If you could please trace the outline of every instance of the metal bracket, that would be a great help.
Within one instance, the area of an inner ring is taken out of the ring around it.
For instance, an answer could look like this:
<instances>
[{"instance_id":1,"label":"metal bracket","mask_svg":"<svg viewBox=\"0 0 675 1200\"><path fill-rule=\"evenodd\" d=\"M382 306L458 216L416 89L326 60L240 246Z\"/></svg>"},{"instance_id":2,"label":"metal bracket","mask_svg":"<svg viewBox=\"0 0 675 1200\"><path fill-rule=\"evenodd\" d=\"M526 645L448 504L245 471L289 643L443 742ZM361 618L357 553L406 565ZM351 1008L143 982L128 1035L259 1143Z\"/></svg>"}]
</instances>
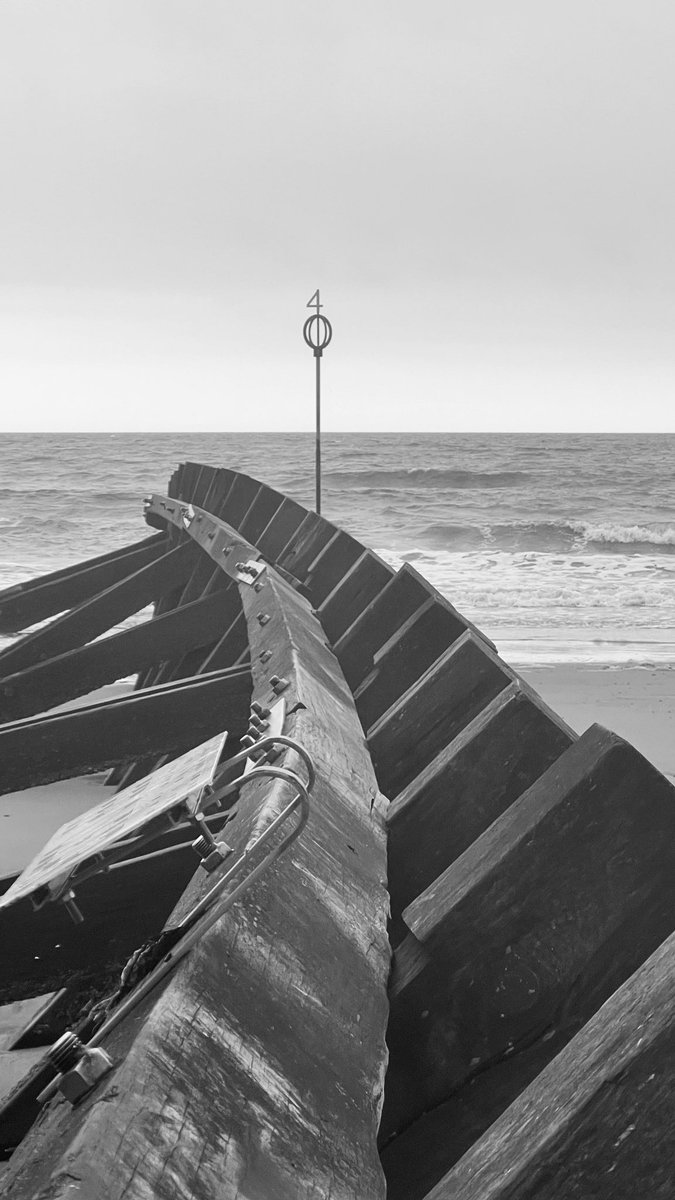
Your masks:
<instances>
[{"instance_id":1,"label":"metal bracket","mask_svg":"<svg viewBox=\"0 0 675 1200\"><path fill-rule=\"evenodd\" d=\"M315 771L309 752L291 738L276 734L273 738L262 738L260 745L277 741L295 750L307 765L308 781L305 785L295 772L266 764L255 764L252 769L231 782L226 789L228 793L255 779L265 777L277 778L291 785L295 794L261 834L236 859L223 875L176 927L182 935L162 960L137 986L104 1023L86 1045L85 1050L93 1050L188 953L201 938L297 839L307 822L310 812L309 794L315 781ZM299 809L299 818L280 843L273 844L274 836ZM46 1102L58 1088L58 1080L53 1080L37 1098L40 1103ZM240 752L228 765L244 759L246 752ZM235 883L236 875L249 868L239 883ZM253 865L261 850L267 850L262 860Z\"/></svg>"}]
</instances>

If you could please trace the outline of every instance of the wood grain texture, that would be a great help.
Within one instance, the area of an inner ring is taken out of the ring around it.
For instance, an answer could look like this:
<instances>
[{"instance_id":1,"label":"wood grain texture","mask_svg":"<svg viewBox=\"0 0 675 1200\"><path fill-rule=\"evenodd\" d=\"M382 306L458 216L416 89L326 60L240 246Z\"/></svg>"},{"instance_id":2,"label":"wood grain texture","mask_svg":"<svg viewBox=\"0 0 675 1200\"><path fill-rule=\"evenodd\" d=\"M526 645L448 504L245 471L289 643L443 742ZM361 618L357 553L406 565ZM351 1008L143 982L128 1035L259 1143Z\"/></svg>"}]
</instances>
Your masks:
<instances>
[{"instance_id":1,"label":"wood grain texture","mask_svg":"<svg viewBox=\"0 0 675 1200\"><path fill-rule=\"evenodd\" d=\"M144 607L169 587L183 587L197 560L197 551L191 542L177 547L108 588L38 631L23 638L0 653L0 670L4 676L85 644Z\"/></svg>"},{"instance_id":2,"label":"wood grain texture","mask_svg":"<svg viewBox=\"0 0 675 1200\"><path fill-rule=\"evenodd\" d=\"M442 1181L428 1195L428 1200L604 1200L633 1200L640 1195L655 1200L671 1200L675 1172L675 1143L672 1137L672 1106L675 1060L675 1025L672 999L675 989L675 937L670 937L618 991Z\"/></svg>"},{"instance_id":3,"label":"wood grain texture","mask_svg":"<svg viewBox=\"0 0 675 1200\"><path fill-rule=\"evenodd\" d=\"M441 655L429 668L381 717L368 731L368 741L381 788L393 800L447 744L499 693L513 681L513 673L472 631L467 631Z\"/></svg>"},{"instance_id":4,"label":"wood grain texture","mask_svg":"<svg viewBox=\"0 0 675 1200\"><path fill-rule=\"evenodd\" d=\"M394 918L420 894L577 739L575 734L525 685L516 681L496 696L399 794L388 810L390 893Z\"/></svg>"},{"instance_id":5,"label":"wood grain texture","mask_svg":"<svg viewBox=\"0 0 675 1200\"><path fill-rule=\"evenodd\" d=\"M378 596L373 599L333 646L344 674L352 690L356 689L373 667L375 654L417 609L429 600L429 584L406 562Z\"/></svg>"},{"instance_id":6,"label":"wood grain texture","mask_svg":"<svg viewBox=\"0 0 675 1200\"><path fill-rule=\"evenodd\" d=\"M116 551L40 577L4 590L0 594L0 633L17 632L80 604L121 579L165 553L168 547L167 539L160 533Z\"/></svg>"},{"instance_id":7,"label":"wood grain texture","mask_svg":"<svg viewBox=\"0 0 675 1200\"><path fill-rule=\"evenodd\" d=\"M10 721L44 711L64 702L86 694L103 685L127 677L176 655L182 655L195 648L208 646L218 635L228 612L219 593L202 600L197 600L156 620L149 621L8 676L0 682L0 721Z\"/></svg>"},{"instance_id":8,"label":"wood grain texture","mask_svg":"<svg viewBox=\"0 0 675 1200\"><path fill-rule=\"evenodd\" d=\"M382 803L349 691L305 601L269 571L262 594L241 585L249 626L256 698L266 705L277 699L268 681L274 673L287 678L287 730L311 752L317 771L310 822L292 849L242 903L207 933L160 994L154 994L115 1033L108 1048L119 1065L96 1092L74 1110L57 1101L15 1154L6 1188L8 1199L65 1196L73 1179L83 1200L178 1200L337 1198L381 1200L385 1187L375 1142L383 1086L389 953L386 936L385 837ZM289 791L280 782L247 784L241 793L236 819L228 825L228 840L239 848L287 802ZM183 912L205 885L196 879L178 910ZM256 617L263 603L272 619L262 627ZM282 760L303 769L291 750ZM263 664L260 657L269 648L273 656Z\"/></svg>"},{"instance_id":9,"label":"wood grain texture","mask_svg":"<svg viewBox=\"0 0 675 1200\"><path fill-rule=\"evenodd\" d=\"M568 1039L675 927L675 788L620 737L594 726L575 743L420 896L404 911L404 918L427 958L394 974L389 1038L395 1070L387 1084L387 1128L391 1133L455 1093L465 1109L472 1107L469 1080L494 1068L498 1077L491 1095L481 1092L482 1118L493 1121L529 1079L523 1077L520 1051L537 1044L544 1060L560 1045L555 1036Z\"/></svg>"},{"instance_id":10,"label":"wood grain texture","mask_svg":"<svg viewBox=\"0 0 675 1200\"><path fill-rule=\"evenodd\" d=\"M226 728L235 739L246 730L251 686L248 670L240 674L214 673L165 685L106 702L51 715L27 719L0 726L0 794L97 771L147 755L176 752L198 744Z\"/></svg>"},{"instance_id":11,"label":"wood grain texture","mask_svg":"<svg viewBox=\"0 0 675 1200\"><path fill-rule=\"evenodd\" d=\"M365 608L383 589L393 576L393 570L373 552L364 550L362 554L336 585L322 603L317 613L330 643L334 644Z\"/></svg>"}]
</instances>

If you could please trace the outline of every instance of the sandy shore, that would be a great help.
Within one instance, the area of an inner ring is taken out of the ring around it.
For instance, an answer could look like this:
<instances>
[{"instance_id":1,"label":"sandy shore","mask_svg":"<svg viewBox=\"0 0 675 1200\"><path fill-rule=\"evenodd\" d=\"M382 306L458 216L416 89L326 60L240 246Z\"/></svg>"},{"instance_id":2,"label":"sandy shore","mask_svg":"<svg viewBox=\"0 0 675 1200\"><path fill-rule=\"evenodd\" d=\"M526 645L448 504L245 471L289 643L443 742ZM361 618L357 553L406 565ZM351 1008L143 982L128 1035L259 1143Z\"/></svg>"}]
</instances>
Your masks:
<instances>
[{"instance_id":1,"label":"sandy shore","mask_svg":"<svg viewBox=\"0 0 675 1200\"><path fill-rule=\"evenodd\" d=\"M581 733L593 723L599 723L623 736L662 771L675 780L675 665L654 667L608 667L571 664L542 667L523 667L521 675L576 732ZM38 851L58 827L106 797L112 791L104 786L105 775L94 775L0 796L0 878L19 871ZM119 684L86 697L87 703L122 694L128 686Z\"/></svg>"},{"instance_id":2,"label":"sandy shore","mask_svg":"<svg viewBox=\"0 0 675 1200\"><path fill-rule=\"evenodd\" d=\"M114 788L107 788L105 784L106 772L19 791L0 796L0 879L18 872L35 856L59 827L74 818L114 792ZM119 697L129 692L130 684L121 682L103 688L53 709L54 713Z\"/></svg>"},{"instance_id":3,"label":"sandy shore","mask_svg":"<svg viewBox=\"0 0 675 1200\"><path fill-rule=\"evenodd\" d=\"M675 665L655 667L606 667L569 664L546 667L522 667L521 674L552 708L561 715L576 732L581 733L593 723L599 723L624 737L663 772L675 780Z\"/></svg>"}]
</instances>

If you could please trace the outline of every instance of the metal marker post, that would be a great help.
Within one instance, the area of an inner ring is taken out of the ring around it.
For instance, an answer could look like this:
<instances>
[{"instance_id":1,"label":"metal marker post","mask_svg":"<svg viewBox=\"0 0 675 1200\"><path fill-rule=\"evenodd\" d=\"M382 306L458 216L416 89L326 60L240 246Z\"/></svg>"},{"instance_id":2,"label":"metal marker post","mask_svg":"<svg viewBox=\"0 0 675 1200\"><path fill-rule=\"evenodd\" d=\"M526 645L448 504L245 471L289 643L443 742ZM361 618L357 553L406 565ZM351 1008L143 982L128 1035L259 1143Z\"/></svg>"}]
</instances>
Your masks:
<instances>
[{"instance_id":1,"label":"metal marker post","mask_svg":"<svg viewBox=\"0 0 675 1200\"><path fill-rule=\"evenodd\" d=\"M332 338L332 326L326 317L321 314L320 294L318 288L307 304L307 308L316 308L315 314L306 320L303 329L303 336L306 343L313 351L316 362L316 427L315 450L316 510L320 516L321 510L321 463L320 362L323 351L329 344Z\"/></svg>"}]
</instances>

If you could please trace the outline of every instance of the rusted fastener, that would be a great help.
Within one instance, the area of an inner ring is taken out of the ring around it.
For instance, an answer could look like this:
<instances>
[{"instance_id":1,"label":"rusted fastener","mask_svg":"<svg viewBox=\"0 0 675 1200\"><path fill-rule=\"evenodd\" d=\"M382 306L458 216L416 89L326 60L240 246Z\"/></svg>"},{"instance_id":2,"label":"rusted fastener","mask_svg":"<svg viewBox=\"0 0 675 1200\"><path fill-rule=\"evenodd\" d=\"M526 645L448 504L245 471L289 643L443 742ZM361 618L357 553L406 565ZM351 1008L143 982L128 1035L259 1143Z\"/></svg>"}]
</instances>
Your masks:
<instances>
[{"instance_id":1,"label":"rusted fastener","mask_svg":"<svg viewBox=\"0 0 675 1200\"><path fill-rule=\"evenodd\" d=\"M113 1063L107 1053L98 1047L90 1048L84 1045L74 1033L67 1031L54 1044L48 1052L48 1058L59 1073L57 1087L73 1106L78 1100L89 1092L99 1080L111 1070Z\"/></svg>"},{"instance_id":2,"label":"rusted fastener","mask_svg":"<svg viewBox=\"0 0 675 1200\"><path fill-rule=\"evenodd\" d=\"M277 675L270 676L270 684L274 693L278 695L286 689L289 685L289 681L286 679Z\"/></svg>"},{"instance_id":3,"label":"rusted fastener","mask_svg":"<svg viewBox=\"0 0 675 1200\"><path fill-rule=\"evenodd\" d=\"M262 705L257 701L253 701L251 704L251 712L257 716L264 719L270 716L270 709Z\"/></svg>"},{"instance_id":4,"label":"rusted fastener","mask_svg":"<svg viewBox=\"0 0 675 1200\"><path fill-rule=\"evenodd\" d=\"M260 660L263 664L267 663L272 656L272 652L269 648L260 653Z\"/></svg>"},{"instance_id":5,"label":"rusted fastener","mask_svg":"<svg viewBox=\"0 0 675 1200\"><path fill-rule=\"evenodd\" d=\"M250 746L254 745L257 739L249 734L246 734L240 738L240 745L248 749Z\"/></svg>"},{"instance_id":6,"label":"rusted fastener","mask_svg":"<svg viewBox=\"0 0 675 1200\"><path fill-rule=\"evenodd\" d=\"M257 619L260 625L263 626L269 622L271 618L269 614L261 612L257 614Z\"/></svg>"},{"instance_id":7,"label":"rusted fastener","mask_svg":"<svg viewBox=\"0 0 675 1200\"><path fill-rule=\"evenodd\" d=\"M211 873L219 867L233 849L225 842L216 842L214 838L209 839L204 834L200 834L191 844L193 850L197 853L201 860L201 865L207 873Z\"/></svg>"},{"instance_id":8,"label":"rusted fastener","mask_svg":"<svg viewBox=\"0 0 675 1200\"><path fill-rule=\"evenodd\" d=\"M254 591L259 594L262 590L264 586L264 582L259 581L254 584Z\"/></svg>"}]
</instances>

